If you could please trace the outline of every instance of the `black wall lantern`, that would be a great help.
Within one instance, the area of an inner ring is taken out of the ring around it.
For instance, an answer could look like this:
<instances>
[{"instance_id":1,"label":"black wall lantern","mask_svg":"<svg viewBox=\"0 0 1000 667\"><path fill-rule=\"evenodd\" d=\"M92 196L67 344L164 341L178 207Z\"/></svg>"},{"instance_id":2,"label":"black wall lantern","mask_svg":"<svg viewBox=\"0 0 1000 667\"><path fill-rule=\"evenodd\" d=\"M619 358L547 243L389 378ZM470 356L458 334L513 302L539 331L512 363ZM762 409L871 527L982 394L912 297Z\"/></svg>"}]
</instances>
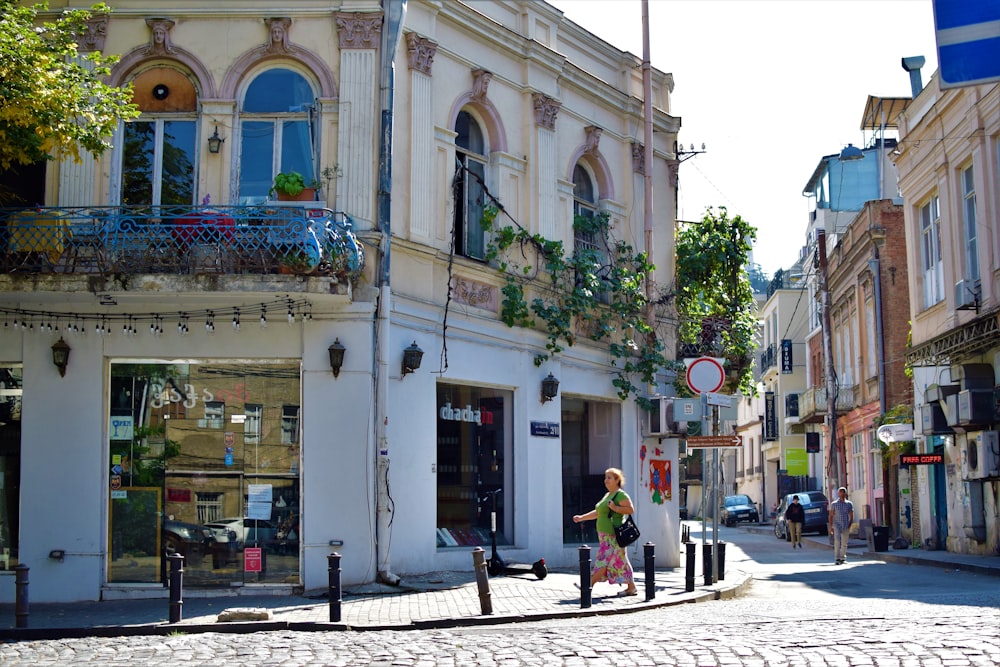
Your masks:
<instances>
[{"instance_id":1,"label":"black wall lantern","mask_svg":"<svg viewBox=\"0 0 1000 667\"><path fill-rule=\"evenodd\" d=\"M58 341L52 345L52 353L53 363L59 370L60 376L64 377L71 349L61 336Z\"/></svg>"},{"instance_id":2,"label":"black wall lantern","mask_svg":"<svg viewBox=\"0 0 1000 667\"><path fill-rule=\"evenodd\" d=\"M418 347L415 341L404 350L402 364L402 373L403 378L407 374L416 371L420 367L422 359L423 353L422 349Z\"/></svg>"},{"instance_id":3,"label":"black wall lantern","mask_svg":"<svg viewBox=\"0 0 1000 667\"><path fill-rule=\"evenodd\" d=\"M208 143L209 153L216 154L220 153L221 145L226 140L219 136L217 126L214 129L213 135L208 138Z\"/></svg>"},{"instance_id":4,"label":"black wall lantern","mask_svg":"<svg viewBox=\"0 0 1000 667\"><path fill-rule=\"evenodd\" d=\"M339 336L328 348L329 358L330 364L334 377L339 377L339 373L343 365L344 357L346 349L339 341Z\"/></svg>"},{"instance_id":5,"label":"black wall lantern","mask_svg":"<svg viewBox=\"0 0 1000 667\"><path fill-rule=\"evenodd\" d=\"M550 372L546 378L541 382L541 402L545 403L554 399L558 395L559 380Z\"/></svg>"}]
</instances>

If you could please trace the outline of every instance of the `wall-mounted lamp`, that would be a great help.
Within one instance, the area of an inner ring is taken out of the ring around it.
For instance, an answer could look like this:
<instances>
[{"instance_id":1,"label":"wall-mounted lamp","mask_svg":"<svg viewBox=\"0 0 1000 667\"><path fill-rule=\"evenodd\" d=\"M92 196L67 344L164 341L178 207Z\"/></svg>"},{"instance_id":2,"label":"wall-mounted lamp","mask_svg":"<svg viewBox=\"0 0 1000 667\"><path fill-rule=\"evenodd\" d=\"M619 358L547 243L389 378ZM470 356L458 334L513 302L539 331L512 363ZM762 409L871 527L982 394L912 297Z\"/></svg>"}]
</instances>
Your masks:
<instances>
[{"instance_id":1,"label":"wall-mounted lamp","mask_svg":"<svg viewBox=\"0 0 1000 667\"><path fill-rule=\"evenodd\" d=\"M48 557L51 559L56 560L63 561L65 557L65 550L61 549L55 549L50 551Z\"/></svg>"},{"instance_id":2,"label":"wall-mounted lamp","mask_svg":"<svg viewBox=\"0 0 1000 667\"><path fill-rule=\"evenodd\" d=\"M51 346L53 363L59 370L60 376L64 377L71 349L61 336L58 341Z\"/></svg>"},{"instance_id":3,"label":"wall-mounted lamp","mask_svg":"<svg viewBox=\"0 0 1000 667\"><path fill-rule=\"evenodd\" d=\"M541 382L541 402L545 403L554 399L558 395L559 380L550 372L546 378Z\"/></svg>"},{"instance_id":4,"label":"wall-mounted lamp","mask_svg":"<svg viewBox=\"0 0 1000 667\"><path fill-rule=\"evenodd\" d=\"M420 367L423 354L422 349L418 347L415 341L404 350L402 364L402 376L415 371Z\"/></svg>"},{"instance_id":5,"label":"wall-mounted lamp","mask_svg":"<svg viewBox=\"0 0 1000 667\"><path fill-rule=\"evenodd\" d=\"M208 138L208 143L209 153L216 154L220 153L221 145L226 140L219 136L217 126L214 129L213 135Z\"/></svg>"},{"instance_id":6,"label":"wall-mounted lamp","mask_svg":"<svg viewBox=\"0 0 1000 667\"><path fill-rule=\"evenodd\" d=\"M339 373L343 365L344 357L346 349L339 341L339 336L328 348L330 365L335 378L339 376Z\"/></svg>"},{"instance_id":7,"label":"wall-mounted lamp","mask_svg":"<svg viewBox=\"0 0 1000 667\"><path fill-rule=\"evenodd\" d=\"M851 161L863 159L864 155L863 151L849 143L842 151L839 156L841 161Z\"/></svg>"}]
</instances>

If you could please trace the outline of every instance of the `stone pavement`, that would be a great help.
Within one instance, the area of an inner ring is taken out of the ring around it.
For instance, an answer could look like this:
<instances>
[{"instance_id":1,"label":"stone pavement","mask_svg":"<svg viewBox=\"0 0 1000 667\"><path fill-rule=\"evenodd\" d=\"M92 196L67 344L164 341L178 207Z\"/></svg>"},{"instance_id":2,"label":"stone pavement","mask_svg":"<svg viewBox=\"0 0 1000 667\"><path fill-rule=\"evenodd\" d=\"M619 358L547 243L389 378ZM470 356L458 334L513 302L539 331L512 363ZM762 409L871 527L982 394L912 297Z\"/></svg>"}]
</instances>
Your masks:
<instances>
[{"instance_id":1,"label":"stone pavement","mask_svg":"<svg viewBox=\"0 0 1000 667\"><path fill-rule=\"evenodd\" d=\"M156 599L67 603L31 603L27 628L15 628L14 605L8 601L0 604L0 639L46 639L88 636L115 636L207 632L252 632L266 630L375 630L487 625L524 621L633 612L656 607L729 598L739 595L752 581L751 573L725 568L724 579L706 587L697 554L693 592L686 591L683 553L680 568L655 570L654 598L645 600L645 583L641 559L635 562L638 597L616 597L621 587L597 584L590 609L580 607L579 572L566 570L551 571L543 581L530 574L493 577L489 579L492 614L484 614L473 571L440 572L404 577L399 586L372 583L343 589L340 622L330 622L330 606L324 592L305 596L246 595L197 597L189 593L184 599L181 623L168 624L169 608L166 597ZM1000 576L1000 557L983 557L919 550L868 552L866 542L851 542L848 559L870 559L962 569ZM806 547L830 549L828 537L803 537ZM220 614L241 618L243 610L264 619L220 621ZM746 526L747 532L770 532L770 526Z\"/></svg>"}]
</instances>

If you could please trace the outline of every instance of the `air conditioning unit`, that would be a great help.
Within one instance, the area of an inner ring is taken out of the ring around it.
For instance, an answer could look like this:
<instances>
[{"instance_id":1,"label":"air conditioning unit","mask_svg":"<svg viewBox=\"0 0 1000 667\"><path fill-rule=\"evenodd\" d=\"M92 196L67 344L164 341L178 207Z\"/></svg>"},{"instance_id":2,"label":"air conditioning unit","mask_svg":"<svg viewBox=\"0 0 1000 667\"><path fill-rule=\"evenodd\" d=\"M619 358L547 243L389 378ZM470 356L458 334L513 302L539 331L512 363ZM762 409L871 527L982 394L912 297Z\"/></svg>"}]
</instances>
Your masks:
<instances>
[{"instance_id":1,"label":"air conditioning unit","mask_svg":"<svg viewBox=\"0 0 1000 667\"><path fill-rule=\"evenodd\" d=\"M978 309L981 297L981 288L980 281L976 280L961 280L956 283L955 287L956 309L967 310Z\"/></svg>"},{"instance_id":2,"label":"air conditioning unit","mask_svg":"<svg viewBox=\"0 0 1000 667\"><path fill-rule=\"evenodd\" d=\"M645 423L644 436L667 436L676 433L676 425L674 424L673 409L673 399L664 397L650 397L651 409L645 413Z\"/></svg>"},{"instance_id":3,"label":"air conditioning unit","mask_svg":"<svg viewBox=\"0 0 1000 667\"><path fill-rule=\"evenodd\" d=\"M967 479L980 479L1000 476L1000 431L983 431L976 433L970 433L967 438L965 463Z\"/></svg>"}]
</instances>

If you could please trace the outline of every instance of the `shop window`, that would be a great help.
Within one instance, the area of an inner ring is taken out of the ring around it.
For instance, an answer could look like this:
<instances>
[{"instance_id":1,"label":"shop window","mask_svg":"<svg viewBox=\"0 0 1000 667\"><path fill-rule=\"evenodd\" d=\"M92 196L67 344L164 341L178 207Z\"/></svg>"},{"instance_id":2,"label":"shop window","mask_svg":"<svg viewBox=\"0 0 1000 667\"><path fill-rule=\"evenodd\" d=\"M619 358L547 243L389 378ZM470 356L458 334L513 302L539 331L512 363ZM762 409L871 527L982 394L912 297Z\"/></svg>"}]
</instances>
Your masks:
<instances>
[{"instance_id":1,"label":"shop window","mask_svg":"<svg viewBox=\"0 0 1000 667\"><path fill-rule=\"evenodd\" d=\"M281 432L281 440L282 444L297 444L299 441L299 405L282 405Z\"/></svg>"},{"instance_id":2,"label":"shop window","mask_svg":"<svg viewBox=\"0 0 1000 667\"><path fill-rule=\"evenodd\" d=\"M18 366L0 366L0 570L9 570L18 565L20 480L21 456L21 418L22 368Z\"/></svg>"},{"instance_id":3,"label":"shop window","mask_svg":"<svg viewBox=\"0 0 1000 667\"><path fill-rule=\"evenodd\" d=\"M283 443L284 431L278 428L278 418L300 395L299 363L257 361L253 363L207 362L185 364L111 362L109 459L108 582L162 584L166 578L167 554L179 553L185 556L185 586L226 588L249 583L296 583L300 581L299 530L279 533L279 527L299 506L299 447ZM254 545L261 549L267 565L259 572L245 570L245 521L252 521ZM232 415L253 414L255 439L245 442L245 427L226 421L226 406ZM266 415L274 415L269 429ZM298 439L297 409L294 430ZM185 410L167 414L177 406Z\"/></svg>"},{"instance_id":4,"label":"shop window","mask_svg":"<svg viewBox=\"0 0 1000 667\"><path fill-rule=\"evenodd\" d=\"M562 404L561 441L562 445L563 543L570 544L597 542L595 522L572 523L572 516L588 512L605 495L604 476L605 470L612 467L621 469L621 432L620 403L589 401L563 396ZM626 480L625 490L635 499L638 492L637 480Z\"/></svg>"},{"instance_id":5,"label":"shop window","mask_svg":"<svg viewBox=\"0 0 1000 667\"><path fill-rule=\"evenodd\" d=\"M511 411L512 391L445 384L439 384L437 390L437 546L450 547L490 544L494 513L498 544L509 544L513 542L512 460L512 422Z\"/></svg>"}]
</instances>

